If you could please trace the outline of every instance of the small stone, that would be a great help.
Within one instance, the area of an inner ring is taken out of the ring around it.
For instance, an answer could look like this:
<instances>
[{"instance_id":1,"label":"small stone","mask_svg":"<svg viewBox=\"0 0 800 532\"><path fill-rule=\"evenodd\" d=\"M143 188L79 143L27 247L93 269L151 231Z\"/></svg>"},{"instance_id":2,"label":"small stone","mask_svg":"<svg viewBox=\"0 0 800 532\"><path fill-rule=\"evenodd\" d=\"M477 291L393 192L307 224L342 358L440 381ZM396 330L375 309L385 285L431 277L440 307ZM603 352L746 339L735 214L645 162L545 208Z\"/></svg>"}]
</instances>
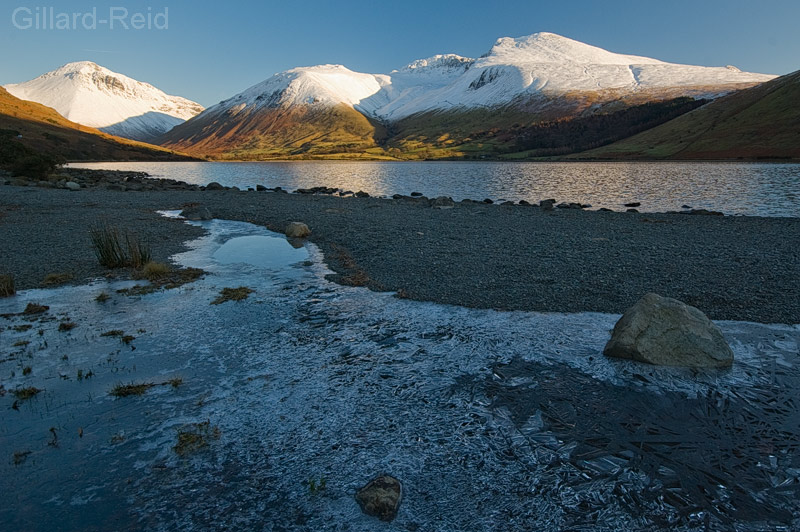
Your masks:
<instances>
[{"instance_id":1,"label":"small stone","mask_svg":"<svg viewBox=\"0 0 800 532\"><path fill-rule=\"evenodd\" d=\"M267 191L267 187L263 186L265 185L256 185L256 191L263 192L263 191Z\"/></svg>"},{"instance_id":2,"label":"small stone","mask_svg":"<svg viewBox=\"0 0 800 532\"><path fill-rule=\"evenodd\" d=\"M434 208L443 209L450 209L454 207L455 203L453 199L445 196L441 196L430 200L429 204Z\"/></svg>"},{"instance_id":3,"label":"small stone","mask_svg":"<svg viewBox=\"0 0 800 532\"><path fill-rule=\"evenodd\" d=\"M290 238L305 238L311 235L311 231L309 227L304 223L300 222L292 222L287 225L285 232L285 235Z\"/></svg>"},{"instance_id":4,"label":"small stone","mask_svg":"<svg viewBox=\"0 0 800 532\"><path fill-rule=\"evenodd\" d=\"M355 193L355 196L359 198L366 198L371 196L367 193L363 191L359 191Z\"/></svg>"},{"instance_id":5,"label":"small stone","mask_svg":"<svg viewBox=\"0 0 800 532\"><path fill-rule=\"evenodd\" d=\"M554 210L555 199L547 199L546 200L542 200L538 203L541 209L546 211L550 211Z\"/></svg>"},{"instance_id":6,"label":"small stone","mask_svg":"<svg viewBox=\"0 0 800 532\"><path fill-rule=\"evenodd\" d=\"M641 206L641 203L639 202L633 202L629 203L625 203L624 206L627 207L637 207Z\"/></svg>"},{"instance_id":7,"label":"small stone","mask_svg":"<svg viewBox=\"0 0 800 532\"><path fill-rule=\"evenodd\" d=\"M415 197L419 197L424 195L420 192L411 192L410 196Z\"/></svg>"},{"instance_id":8,"label":"small stone","mask_svg":"<svg viewBox=\"0 0 800 532\"><path fill-rule=\"evenodd\" d=\"M396 516L402 499L402 486L399 480L393 477L386 475L382 475L372 480L365 486L358 491L355 497L362 511L368 515L378 517L380 520L388 522L393 520Z\"/></svg>"},{"instance_id":9,"label":"small stone","mask_svg":"<svg viewBox=\"0 0 800 532\"><path fill-rule=\"evenodd\" d=\"M79 188L81 188L79 184L73 181L67 181L64 186L69 190L72 191L76 191L81 189Z\"/></svg>"},{"instance_id":10,"label":"small stone","mask_svg":"<svg viewBox=\"0 0 800 532\"><path fill-rule=\"evenodd\" d=\"M224 188L220 183L216 182L212 182L210 183L205 186L206 190L223 190Z\"/></svg>"}]
</instances>

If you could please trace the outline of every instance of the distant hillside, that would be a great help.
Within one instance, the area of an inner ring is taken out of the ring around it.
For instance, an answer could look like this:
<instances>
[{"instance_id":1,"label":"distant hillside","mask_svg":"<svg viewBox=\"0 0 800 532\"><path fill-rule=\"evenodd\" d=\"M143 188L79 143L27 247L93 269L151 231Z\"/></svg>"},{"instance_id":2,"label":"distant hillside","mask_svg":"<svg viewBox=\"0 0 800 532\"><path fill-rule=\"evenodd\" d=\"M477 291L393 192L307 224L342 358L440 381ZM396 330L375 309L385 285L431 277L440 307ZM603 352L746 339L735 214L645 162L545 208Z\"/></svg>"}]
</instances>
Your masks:
<instances>
[{"instance_id":1,"label":"distant hillside","mask_svg":"<svg viewBox=\"0 0 800 532\"><path fill-rule=\"evenodd\" d=\"M96 129L74 123L64 118L53 109L37 103L17 99L0 86L0 129L14 135L2 135L2 142L17 142L28 148L40 153L59 156L68 161L109 160L188 160L191 158L171 150L106 134Z\"/></svg>"},{"instance_id":2,"label":"distant hillside","mask_svg":"<svg viewBox=\"0 0 800 532\"><path fill-rule=\"evenodd\" d=\"M752 88L729 95L647 131L610 145L571 156L571 159L800 159L800 70Z\"/></svg>"}]
</instances>

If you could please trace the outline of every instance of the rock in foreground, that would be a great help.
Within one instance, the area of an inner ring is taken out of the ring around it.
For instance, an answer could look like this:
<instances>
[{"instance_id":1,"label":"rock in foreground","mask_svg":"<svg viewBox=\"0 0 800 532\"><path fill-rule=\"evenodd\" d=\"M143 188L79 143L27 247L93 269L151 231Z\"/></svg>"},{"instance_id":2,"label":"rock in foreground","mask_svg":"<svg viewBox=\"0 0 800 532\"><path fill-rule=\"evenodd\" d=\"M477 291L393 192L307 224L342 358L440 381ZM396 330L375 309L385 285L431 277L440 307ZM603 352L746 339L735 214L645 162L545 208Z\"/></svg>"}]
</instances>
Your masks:
<instances>
[{"instance_id":1,"label":"rock in foreground","mask_svg":"<svg viewBox=\"0 0 800 532\"><path fill-rule=\"evenodd\" d=\"M662 297L653 293L648 293L627 310L614 327L611 339L604 348L605 356L630 359L657 365L718 368L731 366L733 362L733 353L718 327L709 320L700 310L674 299Z\"/></svg>"},{"instance_id":2,"label":"rock in foreground","mask_svg":"<svg viewBox=\"0 0 800 532\"><path fill-rule=\"evenodd\" d=\"M290 238L305 238L311 235L311 231L308 226L304 223L300 222L292 222L287 225L285 232L285 235Z\"/></svg>"},{"instance_id":3,"label":"rock in foreground","mask_svg":"<svg viewBox=\"0 0 800 532\"><path fill-rule=\"evenodd\" d=\"M386 475L382 475L372 480L365 486L356 493L356 500L365 514L377 517L383 521L391 521L396 517L402 496L402 486L399 480L393 477Z\"/></svg>"}]
</instances>

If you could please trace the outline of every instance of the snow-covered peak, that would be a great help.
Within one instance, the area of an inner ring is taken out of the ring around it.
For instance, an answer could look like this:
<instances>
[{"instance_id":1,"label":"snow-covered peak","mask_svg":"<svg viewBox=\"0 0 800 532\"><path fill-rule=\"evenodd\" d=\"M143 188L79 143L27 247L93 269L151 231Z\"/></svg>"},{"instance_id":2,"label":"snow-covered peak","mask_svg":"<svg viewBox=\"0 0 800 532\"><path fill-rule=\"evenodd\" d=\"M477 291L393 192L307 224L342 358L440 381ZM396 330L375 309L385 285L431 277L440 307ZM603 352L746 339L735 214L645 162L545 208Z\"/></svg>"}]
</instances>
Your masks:
<instances>
[{"instance_id":1,"label":"snow-covered peak","mask_svg":"<svg viewBox=\"0 0 800 532\"><path fill-rule=\"evenodd\" d=\"M417 60L398 70L392 71L392 74L428 71L436 70L441 71L458 71L462 72L467 69L476 60L453 54L439 54L429 58Z\"/></svg>"},{"instance_id":2,"label":"snow-covered peak","mask_svg":"<svg viewBox=\"0 0 800 532\"><path fill-rule=\"evenodd\" d=\"M660 91L673 97L684 94L717 96L740 84L765 82L775 76L742 72L730 67L705 67L673 64L645 57L615 53L551 33L542 32L523 37L498 39L488 53L478 59L472 59L453 54L438 55L415 61L386 75L357 73L339 64L297 68L277 74L209 110L237 113L244 109L294 105L326 105L345 104L373 117L386 120L396 120L421 112L463 108L488 108L506 105L515 100L534 96L559 97L567 94L602 93L604 98L615 98L642 91Z\"/></svg>"},{"instance_id":3,"label":"snow-covered peak","mask_svg":"<svg viewBox=\"0 0 800 532\"><path fill-rule=\"evenodd\" d=\"M345 104L353 106L379 91L385 81L385 76L366 74L355 72L341 65L326 64L308 67L298 67L277 74L247 89L241 93L209 109L209 112L232 109L238 111L247 107L257 108L281 105L328 105Z\"/></svg>"},{"instance_id":4,"label":"snow-covered peak","mask_svg":"<svg viewBox=\"0 0 800 532\"><path fill-rule=\"evenodd\" d=\"M168 95L151 85L112 71L90 61L81 61L67 64L27 82L5 86L9 93L24 100L35 101L53 108L68 119L87 126L99 128L111 133L139 140L148 140L165 132L180 123L202 112L202 106L185 98Z\"/></svg>"},{"instance_id":5,"label":"snow-covered peak","mask_svg":"<svg viewBox=\"0 0 800 532\"><path fill-rule=\"evenodd\" d=\"M657 64L664 64L660 61L644 57L618 54L552 33L540 32L527 36L516 38L505 37L498 39L490 51L482 58L484 63L513 65L534 64L568 63L602 65Z\"/></svg>"}]
</instances>

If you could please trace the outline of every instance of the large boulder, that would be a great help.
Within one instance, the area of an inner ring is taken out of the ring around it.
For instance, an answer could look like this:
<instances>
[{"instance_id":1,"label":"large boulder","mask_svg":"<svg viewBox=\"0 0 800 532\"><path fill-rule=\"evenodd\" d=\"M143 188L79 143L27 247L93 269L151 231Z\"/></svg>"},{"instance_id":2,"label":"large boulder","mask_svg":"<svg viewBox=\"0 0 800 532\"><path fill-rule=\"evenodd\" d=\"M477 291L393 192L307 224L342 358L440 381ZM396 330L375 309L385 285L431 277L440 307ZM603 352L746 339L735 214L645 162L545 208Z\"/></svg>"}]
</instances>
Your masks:
<instances>
[{"instance_id":1,"label":"large boulder","mask_svg":"<svg viewBox=\"0 0 800 532\"><path fill-rule=\"evenodd\" d=\"M671 298L662 297L653 293L648 293L627 310L614 327L611 338L604 350L605 356L630 359L657 365L693 367L730 367L733 362L733 353L718 327L714 324L698 309Z\"/></svg>"},{"instance_id":2,"label":"large boulder","mask_svg":"<svg viewBox=\"0 0 800 532\"><path fill-rule=\"evenodd\" d=\"M304 223L300 222L292 222L288 224L285 230L285 235L290 238L305 238L311 235L311 231L308 226Z\"/></svg>"},{"instance_id":3,"label":"large boulder","mask_svg":"<svg viewBox=\"0 0 800 532\"><path fill-rule=\"evenodd\" d=\"M201 221L210 220L213 218L208 208L204 206L195 204L191 204L186 206L180 213L180 215L188 220L195 221Z\"/></svg>"},{"instance_id":4,"label":"large boulder","mask_svg":"<svg viewBox=\"0 0 800 532\"><path fill-rule=\"evenodd\" d=\"M402 486L399 480L393 477L386 475L382 475L372 480L365 486L356 493L356 500L365 514L377 517L383 521L391 521L395 518L402 499Z\"/></svg>"}]
</instances>

